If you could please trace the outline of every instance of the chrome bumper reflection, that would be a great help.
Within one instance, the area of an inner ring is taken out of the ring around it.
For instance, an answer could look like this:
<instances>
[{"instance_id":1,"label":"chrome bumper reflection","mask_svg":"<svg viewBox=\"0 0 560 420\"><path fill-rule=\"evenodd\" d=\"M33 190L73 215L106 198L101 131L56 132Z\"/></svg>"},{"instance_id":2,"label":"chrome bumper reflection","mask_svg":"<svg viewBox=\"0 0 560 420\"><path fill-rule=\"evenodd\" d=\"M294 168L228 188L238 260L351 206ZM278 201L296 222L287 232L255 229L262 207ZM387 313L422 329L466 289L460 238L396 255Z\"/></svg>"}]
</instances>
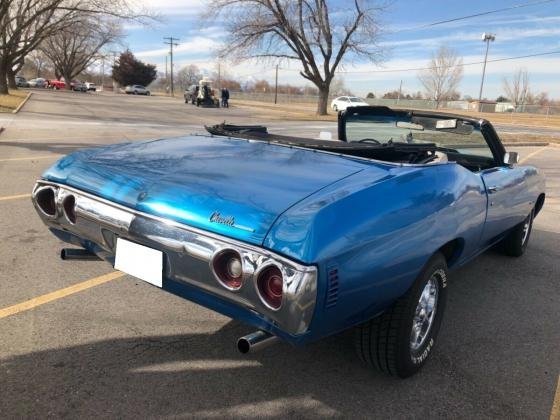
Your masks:
<instances>
[{"instance_id":1,"label":"chrome bumper reflection","mask_svg":"<svg viewBox=\"0 0 560 420\"><path fill-rule=\"evenodd\" d=\"M315 309L317 290L317 272L315 267L302 265L266 250L176 222L134 210L67 186L45 181L37 181L31 198L37 211L45 224L53 228L69 232L83 239L93 242L103 249L102 257L107 258L114 256L117 236L163 251L165 256L164 265L164 277L192 285L258 313L290 334L301 334L308 330ZM224 288L215 277L210 266L213 255L224 249L235 249L242 256L244 281L242 287L235 291ZM284 296L281 307L275 311L262 303L257 291L255 274L260 268L270 264L276 264L281 270L285 280ZM54 189L57 209L55 216L50 216L41 211L36 202L36 193L45 187ZM76 222L72 223L65 217L62 205L64 198L70 194L75 197Z\"/></svg>"}]
</instances>

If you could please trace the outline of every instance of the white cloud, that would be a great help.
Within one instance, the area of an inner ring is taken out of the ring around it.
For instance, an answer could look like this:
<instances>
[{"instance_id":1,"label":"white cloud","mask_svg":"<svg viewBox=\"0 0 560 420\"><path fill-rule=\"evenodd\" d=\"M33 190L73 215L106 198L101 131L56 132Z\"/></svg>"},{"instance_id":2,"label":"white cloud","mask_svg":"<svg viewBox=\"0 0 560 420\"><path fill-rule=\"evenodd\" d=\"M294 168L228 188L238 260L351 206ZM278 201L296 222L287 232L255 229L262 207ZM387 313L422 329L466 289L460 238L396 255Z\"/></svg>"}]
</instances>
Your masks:
<instances>
[{"instance_id":1,"label":"white cloud","mask_svg":"<svg viewBox=\"0 0 560 420\"><path fill-rule=\"evenodd\" d=\"M168 17L171 18L179 15L184 16L186 15L191 16L200 14L206 7L204 0L159 0L156 2L149 0L142 0L141 2L144 7L155 12Z\"/></svg>"},{"instance_id":2,"label":"white cloud","mask_svg":"<svg viewBox=\"0 0 560 420\"><path fill-rule=\"evenodd\" d=\"M185 56L201 54L208 54L219 47L220 43L213 39L207 37L195 36L186 41L180 41L178 46L174 48L174 53ZM163 47L161 48L143 51L135 51L134 54L139 57L144 58L149 58L164 57L169 51L169 47Z\"/></svg>"}]
</instances>

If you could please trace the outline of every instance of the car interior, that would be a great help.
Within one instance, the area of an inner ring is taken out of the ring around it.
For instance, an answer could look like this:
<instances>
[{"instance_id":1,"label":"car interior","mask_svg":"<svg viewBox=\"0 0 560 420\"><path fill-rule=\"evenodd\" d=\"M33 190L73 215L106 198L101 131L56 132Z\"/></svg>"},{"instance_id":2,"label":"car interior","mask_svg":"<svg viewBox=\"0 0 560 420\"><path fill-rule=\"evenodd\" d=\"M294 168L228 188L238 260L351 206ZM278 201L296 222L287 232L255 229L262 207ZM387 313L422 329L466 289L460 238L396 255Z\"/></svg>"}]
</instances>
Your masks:
<instances>
[{"instance_id":1,"label":"car interior","mask_svg":"<svg viewBox=\"0 0 560 420\"><path fill-rule=\"evenodd\" d=\"M405 114L400 118L393 116L364 114L365 113L342 113L343 122L339 120L339 140L318 140L299 137L270 134L265 126L247 126L231 125L225 123L205 128L213 135L259 140L286 145L326 151L345 155L403 164L432 164L448 162L455 162L471 171L476 172L496 166L496 160L479 127L469 121L452 116L444 118L440 116L416 116L411 113ZM342 124L343 129L341 134L340 129Z\"/></svg>"}]
</instances>

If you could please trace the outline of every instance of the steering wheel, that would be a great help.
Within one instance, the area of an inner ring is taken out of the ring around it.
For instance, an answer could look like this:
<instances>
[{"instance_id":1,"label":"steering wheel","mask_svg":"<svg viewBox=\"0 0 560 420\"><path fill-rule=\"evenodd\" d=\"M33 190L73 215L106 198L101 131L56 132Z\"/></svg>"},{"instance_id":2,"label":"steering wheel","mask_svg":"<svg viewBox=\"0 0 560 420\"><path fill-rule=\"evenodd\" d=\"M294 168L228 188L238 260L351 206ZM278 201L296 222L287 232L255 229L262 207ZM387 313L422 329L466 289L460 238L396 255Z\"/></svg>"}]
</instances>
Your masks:
<instances>
[{"instance_id":1,"label":"steering wheel","mask_svg":"<svg viewBox=\"0 0 560 420\"><path fill-rule=\"evenodd\" d=\"M382 144L379 141L372 138L364 138L366 139L362 139L357 142L359 143L372 142L376 144Z\"/></svg>"}]
</instances>

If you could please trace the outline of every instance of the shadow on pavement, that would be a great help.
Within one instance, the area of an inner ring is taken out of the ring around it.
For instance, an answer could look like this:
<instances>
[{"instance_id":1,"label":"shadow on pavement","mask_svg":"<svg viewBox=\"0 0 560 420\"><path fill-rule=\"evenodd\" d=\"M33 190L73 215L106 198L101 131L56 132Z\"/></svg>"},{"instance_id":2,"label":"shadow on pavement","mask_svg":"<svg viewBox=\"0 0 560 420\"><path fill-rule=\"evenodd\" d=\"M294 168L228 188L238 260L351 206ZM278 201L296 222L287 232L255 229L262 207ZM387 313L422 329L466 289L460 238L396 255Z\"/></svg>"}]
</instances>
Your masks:
<instances>
[{"instance_id":1,"label":"shadow on pavement","mask_svg":"<svg viewBox=\"0 0 560 420\"><path fill-rule=\"evenodd\" d=\"M547 264L551 245L558 244L559 234L535 230L529 249L523 258L512 259L491 251L452 275L446 317L435 356L420 374L405 381L390 378L366 369L353 354L352 333L345 333L302 348L280 344L253 355L241 356L234 350L236 339L250 331L232 320L217 332L206 334L188 333L170 336L148 336L106 340L41 351L2 359L0 363L0 410L6 417L112 417L199 416L308 417L343 416L348 417L447 417L520 417L547 418L550 412L560 361L558 352L560 316L558 283L560 258L554 265Z\"/></svg>"}]
</instances>

